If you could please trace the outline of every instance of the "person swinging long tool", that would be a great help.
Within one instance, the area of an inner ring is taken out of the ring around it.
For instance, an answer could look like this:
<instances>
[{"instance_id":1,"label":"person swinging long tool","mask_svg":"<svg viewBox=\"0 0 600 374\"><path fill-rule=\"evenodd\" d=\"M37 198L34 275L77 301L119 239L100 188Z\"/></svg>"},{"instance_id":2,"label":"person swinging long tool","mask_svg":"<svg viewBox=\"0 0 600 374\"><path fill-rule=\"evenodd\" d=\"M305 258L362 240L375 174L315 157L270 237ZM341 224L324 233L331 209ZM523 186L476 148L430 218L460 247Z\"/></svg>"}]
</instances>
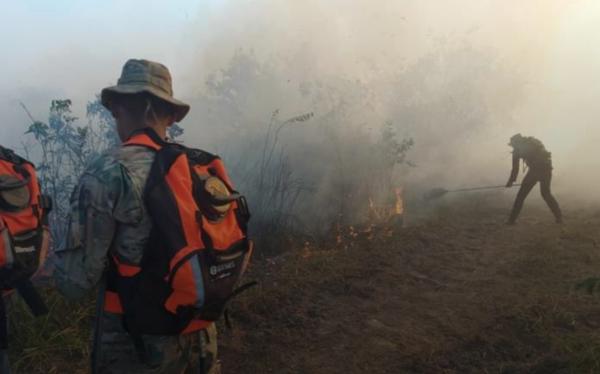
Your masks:
<instances>
[{"instance_id":1,"label":"person swinging long tool","mask_svg":"<svg viewBox=\"0 0 600 374\"><path fill-rule=\"evenodd\" d=\"M558 203L551 192L552 166L551 153L547 151L541 141L533 137L524 137L520 134L515 134L510 140L509 144L513 149L513 153L512 170L508 181L505 187L512 187L516 179L519 172L519 163L522 158L529 169L523 180L522 184L516 198L510 215L507 224L514 225L519 215L524 203L525 199L535 185L539 181L541 194L554 215L557 223L563 223L562 213Z\"/></svg>"}]
</instances>

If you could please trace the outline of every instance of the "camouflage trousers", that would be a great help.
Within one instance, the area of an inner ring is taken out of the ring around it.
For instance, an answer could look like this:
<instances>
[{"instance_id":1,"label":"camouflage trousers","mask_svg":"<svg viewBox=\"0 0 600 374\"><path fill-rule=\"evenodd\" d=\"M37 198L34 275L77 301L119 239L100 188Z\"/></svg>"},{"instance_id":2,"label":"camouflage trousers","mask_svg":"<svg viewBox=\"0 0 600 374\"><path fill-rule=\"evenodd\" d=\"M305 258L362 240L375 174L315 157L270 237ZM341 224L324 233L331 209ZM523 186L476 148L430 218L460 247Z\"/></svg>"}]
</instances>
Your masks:
<instances>
[{"instance_id":1,"label":"camouflage trousers","mask_svg":"<svg viewBox=\"0 0 600 374\"><path fill-rule=\"evenodd\" d=\"M220 365L217 359L217 333L215 325L211 324L207 329L188 334L175 336L158 336L144 335L142 339L145 347L146 360L142 362L130 335L125 332L121 325L120 316L108 313L104 313L98 347L94 348L92 364L95 368L94 372L100 374L160 373L169 374L189 374L193 373L220 374Z\"/></svg>"}]
</instances>

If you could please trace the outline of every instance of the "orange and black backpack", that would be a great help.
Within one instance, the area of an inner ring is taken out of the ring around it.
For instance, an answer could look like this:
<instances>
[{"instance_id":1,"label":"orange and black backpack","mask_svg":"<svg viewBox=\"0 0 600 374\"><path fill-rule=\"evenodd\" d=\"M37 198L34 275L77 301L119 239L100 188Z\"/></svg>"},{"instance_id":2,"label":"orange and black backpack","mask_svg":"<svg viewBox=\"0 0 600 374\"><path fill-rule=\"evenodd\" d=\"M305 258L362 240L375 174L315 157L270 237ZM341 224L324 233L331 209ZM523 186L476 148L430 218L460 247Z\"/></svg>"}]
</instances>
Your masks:
<instances>
[{"instance_id":1,"label":"orange and black backpack","mask_svg":"<svg viewBox=\"0 0 600 374\"><path fill-rule=\"evenodd\" d=\"M235 191L219 157L203 151L164 141L152 130L146 129L133 135L123 146L144 146L156 152L143 194L145 206L152 219L153 228L139 266L123 263L115 253L111 255L105 300L105 310L123 314L124 326L135 339L143 334L174 335L193 331L203 328L221 316L229 299L255 283L237 288L239 280L247 265L252 252L252 244L247 235L247 224L250 217L245 198Z\"/></svg>"},{"instance_id":2,"label":"orange and black backpack","mask_svg":"<svg viewBox=\"0 0 600 374\"><path fill-rule=\"evenodd\" d=\"M16 289L30 308L34 315L40 315L47 312L45 305L31 284L30 278L37 270L46 256L49 245L49 234L46 217L51 208L51 200L41 193L34 165L28 161L18 156L11 150L0 146L0 287L3 293ZM0 307L4 308L3 299ZM0 331L1 336L6 331Z\"/></svg>"}]
</instances>

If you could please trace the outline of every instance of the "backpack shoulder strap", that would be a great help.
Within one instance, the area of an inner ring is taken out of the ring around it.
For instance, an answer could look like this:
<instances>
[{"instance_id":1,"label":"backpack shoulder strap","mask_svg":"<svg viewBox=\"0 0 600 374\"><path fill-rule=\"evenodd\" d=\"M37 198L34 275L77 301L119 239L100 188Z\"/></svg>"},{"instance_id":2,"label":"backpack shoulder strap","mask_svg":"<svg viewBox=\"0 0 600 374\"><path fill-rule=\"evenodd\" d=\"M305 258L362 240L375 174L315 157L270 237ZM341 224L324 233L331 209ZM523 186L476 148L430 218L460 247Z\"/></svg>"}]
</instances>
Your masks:
<instances>
[{"instance_id":1,"label":"backpack shoulder strap","mask_svg":"<svg viewBox=\"0 0 600 374\"><path fill-rule=\"evenodd\" d=\"M147 127L143 129L133 132L129 139L124 142L122 146L142 146L157 151L167 146L171 146L182 147L181 145L174 143L170 143L164 140L152 129Z\"/></svg>"},{"instance_id":2,"label":"backpack shoulder strap","mask_svg":"<svg viewBox=\"0 0 600 374\"><path fill-rule=\"evenodd\" d=\"M17 155L13 150L0 146L0 160L2 160L7 161L16 165L29 164L33 166L33 164L27 160Z\"/></svg>"}]
</instances>

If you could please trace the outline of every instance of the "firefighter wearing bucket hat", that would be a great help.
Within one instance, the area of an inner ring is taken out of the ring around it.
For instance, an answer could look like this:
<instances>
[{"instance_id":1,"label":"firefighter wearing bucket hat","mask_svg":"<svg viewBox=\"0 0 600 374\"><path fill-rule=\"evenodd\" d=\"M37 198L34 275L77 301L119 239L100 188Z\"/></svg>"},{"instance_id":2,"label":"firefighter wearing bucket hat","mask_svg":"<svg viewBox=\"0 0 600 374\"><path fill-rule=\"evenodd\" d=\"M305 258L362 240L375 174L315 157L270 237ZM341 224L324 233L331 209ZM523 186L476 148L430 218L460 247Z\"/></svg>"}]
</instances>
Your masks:
<instances>
[{"instance_id":1,"label":"firefighter wearing bucket hat","mask_svg":"<svg viewBox=\"0 0 600 374\"><path fill-rule=\"evenodd\" d=\"M553 166L552 167L551 153L547 151L541 141L533 137L525 137L520 134L512 136L508 145L513 148L512 170L509 179L507 183L507 187L511 187L516 180L519 172L519 166L521 158L529 170L523 179L522 183L514 203L509 219L507 223L511 225L515 223L523 206L525 199L535 185L539 182L541 195L551 210L557 223L562 223L562 214L558 203L551 192L551 185Z\"/></svg>"},{"instance_id":2,"label":"firefighter wearing bucket hat","mask_svg":"<svg viewBox=\"0 0 600 374\"><path fill-rule=\"evenodd\" d=\"M85 170L72 196L68 233L64 244L56 250L56 268L54 273L57 287L68 298L80 298L92 289L99 287L97 314L92 362L92 373L175 373L200 372L213 374L219 372L219 364L216 357L216 330L213 323L198 325L178 334L139 334L134 338L124 322L122 302L126 302L122 297L108 291L107 276L111 264L119 263L119 270L136 269L142 260L145 249L152 240L153 219L145 206L143 194L157 152L147 146L126 144L129 139L141 132L149 134L160 143L165 141L168 127L184 118L190 109L189 105L174 98L170 73L164 65L150 61L133 59L126 62L117 85L102 89L101 102L114 116L120 138L125 144L104 154ZM140 284L138 292L153 292Z\"/></svg>"}]
</instances>

